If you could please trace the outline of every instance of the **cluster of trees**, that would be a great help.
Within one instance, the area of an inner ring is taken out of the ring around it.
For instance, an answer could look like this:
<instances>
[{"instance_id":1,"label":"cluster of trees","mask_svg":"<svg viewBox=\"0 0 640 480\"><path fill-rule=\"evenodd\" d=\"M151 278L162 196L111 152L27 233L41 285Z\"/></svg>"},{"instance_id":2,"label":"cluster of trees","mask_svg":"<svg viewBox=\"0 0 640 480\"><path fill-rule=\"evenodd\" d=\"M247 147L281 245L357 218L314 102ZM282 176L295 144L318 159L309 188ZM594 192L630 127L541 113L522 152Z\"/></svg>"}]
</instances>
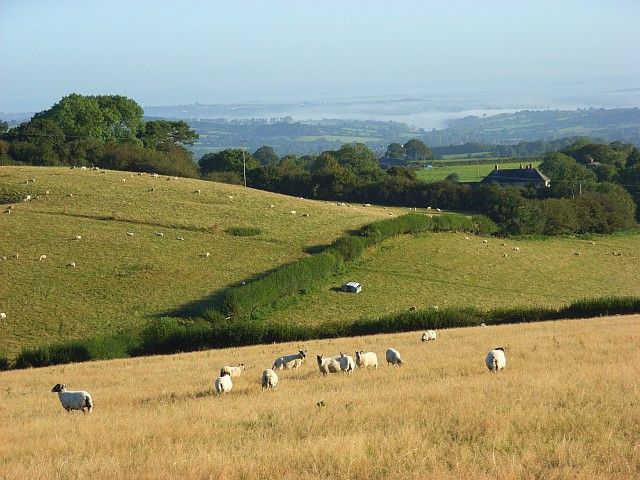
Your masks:
<instances>
[{"instance_id":1,"label":"cluster of trees","mask_svg":"<svg viewBox=\"0 0 640 480\"><path fill-rule=\"evenodd\" d=\"M73 165L77 166L90 165L137 171L148 171L170 175L197 176L198 171L186 146L194 143L199 137L186 122L161 120L143 121L143 110L134 100L118 95L90 96L72 94L63 98L51 108L37 114L29 121L10 129L5 122L0 122L0 164L25 164L55 166Z\"/></svg>"},{"instance_id":2,"label":"cluster of trees","mask_svg":"<svg viewBox=\"0 0 640 480\"><path fill-rule=\"evenodd\" d=\"M567 153L587 161L587 150L592 156L598 152L607 152L609 161L617 164L623 173L636 169L638 153L632 146L617 144L603 145L581 142L572 144L564 153L546 154L541 168L551 179L551 187L542 189L509 187L501 187L495 184L460 184L450 180L436 183L426 183L417 179L415 171L404 166L393 166L383 171L375 154L364 144L347 144L336 150L300 157L289 155L279 158L271 147L262 147L253 154L234 149L204 155L199 162L202 173L207 178L241 184L245 166L248 185L255 188L310 198L338 200L422 207L430 206L448 209L484 213L497 223L505 234L553 234L583 232L605 233L633 227L636 205L625 184L617 182L620 175L601 177Z\"/></svg>"}]
</instances>

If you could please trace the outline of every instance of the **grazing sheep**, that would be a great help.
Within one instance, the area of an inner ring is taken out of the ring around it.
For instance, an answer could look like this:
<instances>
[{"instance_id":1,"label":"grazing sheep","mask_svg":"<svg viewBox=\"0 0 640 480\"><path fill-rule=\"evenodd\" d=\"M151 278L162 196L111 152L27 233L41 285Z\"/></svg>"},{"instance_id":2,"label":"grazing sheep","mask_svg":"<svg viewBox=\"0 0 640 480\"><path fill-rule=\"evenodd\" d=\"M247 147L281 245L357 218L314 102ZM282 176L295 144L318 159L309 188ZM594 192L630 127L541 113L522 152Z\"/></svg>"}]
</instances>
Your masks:
<instances>
[{"instance_id":1,"label":"grazing sheep","mask_svg":"<svg viewBox=\"0 0 640 480\"><path fill-rule=\"evenodd\" d=\"M397 365L399 366L403 364L403 361L399 353L396 349L392 348L390 348L386 350L386 354L385 354L388 365Z\"/></svg>"},{"instance_id":2,"label":"grazing sheep","mask_svg":"<svg viewBox=\"0 0 640 480\"><path fill-rule=\"evenodd\" d=\"M2 256L0 259L4 261L7 260L7 256Z\"/></svg>"},{"instance_id":3,"label":"grazing sheep","mask_svg":"<svg viewBox=\"0 0 640 480\"><path fill-rule=\"evenodd\" d=\"M437 334L435 330L427 330L422 334L421 339L422 342L431 341L435 341L437 338Z\"/></svg>"},{"instance_id":4,"label":"grazing sheep","mask_svg":"<svg viewBox=\"0 0 640 480\"><path fill-rule=\"evenodd\" d=\"M228 375L232 378L236 378L240 376L245 369L245 367L244 363L242 363L237 366L224 366L222 367L220 372L220 376Z\"/></svg>"},{"instance_id":5,"label":"grazing sheep","mask_svg":"<svg viewBox=\"0 0 640 480\"><path fill-rule=\"evenodd\" d=\"M276 206L274 204L270 204L270 208L274 208Z\"/></svg>"},{"instance_id":6,"label":"grazing sheep","mask_svg":"<svg viewBox=\"0 0 640 480\"><path fill-rule=\"evenodd\" d=\"M365 206L363 207L371 207L371 204L367 203L363 205Z\"/></svg>"},{"instance_id":7,"label":"grazing sheep","mask_svg":"<svg viewBox=\"0 0 640 480\"><path fill-rule=\"evenodd\" d=\"M74 262L70 262L65 266L70 267L76 268L74 267L76 267L76 263Z\"/></svg>"},{"instance_id":8,"label":"grazing sheep","mask_svg":"<svg viewBox=\"0 0 640 480\"><path fill-rule=\"evenodd\" d=\"M5 210L4 209L4 213L7 214L11 214L12 210L8 208Z\"/></svg>"},{"instance_id":9,"label":"grazing sheep","mask_svg":"<svg viewBox=\"0 0 640 480\"><path fill-rule=\"evenodd\" d=\"M485 361L487 368L492 372L496 372L505 368L506 364L506 358L505 353L503 347L496 347L487 354Z\"/></svg>"},{"instance_id":10,"label":"grazing sheep","mask_svg":"<svg viewBox=\"0 0 640 480\"><path fill-rule=\"evenodd\" d=\"M470 240L470 237L466 236L463 238L466 240Z\"/></svg>"},{"instance_id":11,"label":"grazing sheep","mask_svg":"<svg viewBox=\"0 0 640 480\"><path fill-rule=\"evenodd\" d=\"M482 327L487 327L487 326L484 322L479 325Z\"/></svg>"},{"instance_id":12,"label":"grazing sheep","mask_svg":"<svg viewBox=\"0 0 640 480\"><path fill-rule=\"evenodd\" d=\"M209 258L210 257L210 253L208 252L207 251L204 255L205 258Z\"/></svg>"},{"instance_id":13,"label":"grazing sheep","mask_svg":"<svg viewBox=\"0 0 640 480\"><path fill-rule=\"evenodd\" d=\"M433 310L438 311L439 309L438 305L432 305L428 307L430 309L428 310Z\"/></svg>"},{"instance_id":14,"label":"grazing sheep","mask_svg":"<svg viewBox=\"0 0 640 480\"><path fill-rule=\"evenodd\" d=\"M378 361L377 356L375 352L371 352L355 351L355 359L356 365L360 368L370 368L377 369L378 365Z\"/></svg>"},{"instance_id":15,"label":"grazing sheep","mask_svg":"<svg viewBox=\"0 0 640 480\"><path fill-rule=\"evenodd\" d=\"M39 258L39 261L42 261L46 259L47 257L47 256L43 254L43 256L42 254Z\"/></svg>"},{"instance_id":16,"label":"grazing sheep","mask_svg":"<svg viewBox=\"0 0 640 480\"><path fill-rule=\"evenodd\" d=\"M82 237L80 235L76 235L73 239L76 241L80 241Z\"/></svg>"},{"instance_id":17,"label":"grazing sheep","mask_svg":"<svg viewBox=\"0 0 640 480\"><path fill-rule=\"evenodd\" d=\"M293 216L294 215L297 213L295 210L291 210L290 212Z\"/></svg>"},{"instance_id":18,"label":"grazing sheep","mask_svg":"<svg viewBox=\"0 0 640 480\"><path fill-rule=\"evenodd\" d=\"M262 374L261 381L262 389L275 389L278 383L279 379L276 373L271 369L265 369Z\"/></svg>"},{"instance_id":19,"label":"grazing sheep","mask_svg":"<svg viewBox=\"0 0 640 480\"><path fill-rule=\"evenodd\" d=\"M588 244L590 245L594 245L597 244L593 241L589 241Z\"/></svg>"},{"instance_id":20,"label":"grazing sheep","mask_svg":"<svg viewBox=\"0 0 640 480\"><path fill-rule=\"evenodd\" d=\"M283 356L276 358L271 369L275 370L279 370L284 369L284 370L295 369L300 367L306 357L306 350L299 350L297 354L292 354Z\"/></svg>"},{"instance_id":21,"label":"grazing sheep","mask_svg":"<svg viewBox=\"0 0 640 480\"><path fill-rule=\"evenodd\" d=\"M432 208L433 207L429 206L428 205L427 210L431 210Z\"/></svg>"},{"instance_id":22,"label":"grazing sheep","mask_svg":"<svg viewBox=\"0 0 640 480\"><path fill-rule=\"evenodd\" d=\"M132 232L128 232L127 230L126 235L129 236L134 236L134 233Z\"/></svg>"},{"instance_id":23,"label":"grazing sheep","mask_svg":"<svg viewBox=\"0 0 640 480\"><path fill-rule=\"evenodd\" d=\"M50 193L49 189L48 191L47 189L45 192L45 195L49 195Z\"/></svg>"},{"instance_id":24,"label":"grazing sheep","mask_svg":"<svg viewBox=\"0 0 640 480\"><path fill-rule=\"evenodd\" d=\"M577 256L581 255L581 253L579 252L574 252L574 255Z\"/></svg>"},{"instance_id":25,"label":"grazing sheep","mask_svg":"<svg viewBox=\"0 0 640 480\"><path fill-rule=\"evenodd\" d=\"M6 320L7 316L8 315L4 312L0 312L0 320Z\"/></svg>"},{"instance_id":26,"label":"grazing sheep","mask_svg":"<svg viewBox=\"0 0 640 480\"><path fill-rule=\"evenodd\" d=\"M338 358L340 364L340 368L342 372L347 373L352 373L355 369L355 363L353 357L347 355L341 352Z\"/></svg>"},{"instance_id":27,"label":"grazing sheep","mask_svg":"<svg viewBox=\"0 0 640 480\"><path fill-rule=\"evenodd\" d=\"M17 253L16 253L12 255L12 259L17 259L19 258L19 254Z\"/></svg>"},{"instance_id":28,"label":"grazing sheep","mask_svg":"<svg viewBox=\"0 0 640 480\"><path fill-rule=\"evenodd\" d=\"M229 199L233 199L234 197L231 195L228 196Z\"/></svg>"},{"instance_id":29,"label":"grazing sheep","mask_svg":"<svg viewBox=\"0 0 640 480\"><path fill-rule=\"evenodd\" d=\"M336 373L341 371L341 363L339 359L341 357L331 357L325 358L321 355L317 355L317 362L320 372L325 376L329 373Z\"/></svg>"},{"instance_id":30,"label":"grazing sheep","mask_svg":"<svg viewBox=\"0 0 640 480\"><path fill-rule=\"evenodd\" d=\"M82 410L84 414L86 408L89 413L91 413L93 406L92 396L86 391L66 391L66 385L57 383L52 389L51 392L56 392L62 405L68 412L72 410Z\"/></svg>"},{"instance_id":31,"label":"grazing sheep","mask_svg":"<svg viewBox=\"0 0 640 480\"><path fill-rule=\"evenodd\" d=\"M32 198L33 197L29 194L24 198L24 202L27 202L31 200Z\"/></svg>"},{"instance_id":32,"label":"grazing sheep","mask_svg":"<svg viewBox=\"0 0 640 480\"><path fill-rule=\"evenodd\" d=\"M511 250L515 251L519 251L521 249L519 247L515 247Z\"/></svg>"},{"instance_id":33,"label":"grazing sheep","mask_svg":"<svg viewBox=\"0 0 640 480\"><path fill-rule=\"evenodd\" d=\"M194 191L194 194L201 194L201 190L199 189L198 189Z\"/></svg>"},{"instance_id":34,"label":"grazing sheep","mask_svg":"<svg viewBox=\"0 0 640 480\"><path fill-rule=\"evenodd\" d=\"M488 240L484 239L486 240L482 240L483 245L484 244L488 244Z\"/></svg>"},{"instance_id":35,"label":"grazing sheep","mask_svg":"<svg viewBox=\"0 0 640 480\"><path fill-rule=\"evenodd\" d=\"M311 216L307 213L305 213L301 216L306 217L308 217Z\"/></svg>"},{"instance_id":36,"label":"grazing sheep","mask_svg":"<svg viewBox=\"0 0 640 480\"><path fill-rule=\"evenodd\" d=\"M216 378L214 385L215 389L217 395L230 392L233 387L233 384L230 376L226 374Z\"/></svg>"},{"instance_id":37,"label":"grazing sheep","mask_svg":"<svg viewBox=\"0 0 640 480\"><path fill-rule=\"evenodd\" d=\"M184 241L184 238L182 237L176 237L176 240L180 241Z\"/></svg>"},{"instance_id":38,"label":"grazing sheep","mask_svg":"<svg viewBox=\"0 0 640 480\"><path fill-rule=\"evenodd\" d=\"M155 232L155 235L159 237L163 237L165 235L161 232Z\"/></svg>"}]
</instances>

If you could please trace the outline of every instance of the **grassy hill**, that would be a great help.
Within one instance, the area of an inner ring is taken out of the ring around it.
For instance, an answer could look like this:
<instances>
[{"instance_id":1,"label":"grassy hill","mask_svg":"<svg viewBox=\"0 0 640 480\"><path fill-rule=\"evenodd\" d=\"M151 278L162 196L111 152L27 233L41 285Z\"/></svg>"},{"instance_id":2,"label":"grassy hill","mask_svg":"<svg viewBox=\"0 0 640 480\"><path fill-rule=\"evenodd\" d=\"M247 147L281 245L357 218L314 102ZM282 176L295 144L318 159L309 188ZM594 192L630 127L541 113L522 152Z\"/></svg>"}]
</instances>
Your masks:
<instances>
[{"instance_id":1,"label":"grassy hill","mask_svg":"<svg viewBox=\"0 0 640 480\"><path fill-rule=\"evenodd\" d=\"M455 173L459 176L459 181L464 182L479 182L494 169L494 164L485 162L476 164L469 162L468 164L460 165L452 165L440 164L431 168L425 168L421 169L417 172L418 178L429 182L433 182L443 180L449 175ZM517 161L515 162L506 162L500 163L500 169L515 169L521 166L532 162L535 169L540 163L539 161L535 162Z\"/></svg>"},{"instance_id":2,"label":"grassy hill","mask_svg":"<svg viewBox=\"0 0 640 480\"><path fill-rule=\"evenodd\" d=\"M576 299L606 296L640 295L636 266L640 264L640 234L616 235L581 238L558 237L545 239L489 239L485 245L482 238L462 233L429 233L392 239L367 251L361 258L350 264L344 275L299 298L296 303L272 315L274 321L293 322L321 321L338 319L353 320L363 317L375 317L405 310L414 305L421 309L434 304L440 307L470 305L485 308L520 306L546 306L559 307ZM363 292L357 295L342 293L334 289L347 281L357 281L363 285Z\"/></svg>"},{"instance_id":3,"label":"grassy hill","mask_svg":"<svg viewBox=\"0 0 640 480\"><path fill-rule=\"evenodd\" d=\"M290 479L350 478L493 479L550 478L638 478L640 471L637 367L640 363L640 316L440 330L438 340L421 345L418 332L287 344L274 344L160 357L116 360L1 373L0 412L6 420L0 457L0 476L8 478L157 478L267 478ZM315 353L334 354L362 349L375 351L381 361L387 347L394 346L402 353L406 365L321 377L314 363ZM258 380L263 368L270 366L275 357L307 347L309 358L299 371L280 372L280 383L274 392L262 392ZM61 381L71 388L91 391L95 406L92 414L66 413L50 389ZM243 361L249 367L230 393L219 398L212 395L213 381L221 365ZM495 345L505 345L508 359L506 371L491 375L484 366L485 353ZM324 399L323 409L315 404Z\"/></svg>"},{"instance_id":4,"label":"grassy hill","mask_svg":"<svg viewBox=\"0 0 640 480\"><path fill-rule=\"evenodd\" d=\"M72 170L67 168L0 167L0 192L18 190L41 198L15 205L11 214L0 214L0 257L8 257L0 262L0 312L7 312L7 319L0 324L0 354L13 354L23 347L117 331L122 328L138 326L148 318L202 299L227 286L303 256L305 248L332 241L346 231L388 216L391 209L339 206L335 203L317 202L228 185L183 178L177 179L112 171ZM236 236L226 232L233 227L261 229L256 236ZM73 261L77 267L67 267Z\"/></svg>"}]
</instances>

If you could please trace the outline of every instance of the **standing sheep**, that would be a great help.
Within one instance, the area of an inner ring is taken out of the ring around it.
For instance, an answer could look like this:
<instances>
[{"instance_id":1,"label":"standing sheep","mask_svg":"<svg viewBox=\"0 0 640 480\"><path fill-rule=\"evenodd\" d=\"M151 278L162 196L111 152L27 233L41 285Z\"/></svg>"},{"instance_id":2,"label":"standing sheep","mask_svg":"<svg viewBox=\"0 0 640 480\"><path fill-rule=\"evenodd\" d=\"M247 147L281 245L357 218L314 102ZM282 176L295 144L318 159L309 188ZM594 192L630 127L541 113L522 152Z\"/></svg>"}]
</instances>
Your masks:
<instances>
[{"instance_id":1,"label":"standing sheep","mask_svg":"<svg viewBox=\"0 0 640 480\"><path fill-rule=\"evenodd\" d=\"M272 368L274 370L283 370L295 369L300 367L306 357L306 350L298 350L300 351L296 354L287 355L279 357L274 361Z\"/></svg>"},{"instance_id":2,"label":"standing sheep","mask_svg":"<svg viewBox=\"0 0 640 480\"><path fill-rule=\"evenodd\" d=\"M279 379L276 373L271 369L265 369L262 374L261 381L262 389L275 389Z\"/></svg>"},{"instance_id":3,"label":"standing sheep","mask_svg":"<svg viewBox=\"0 0 640 480\"><path fill-rule=\"evenodd\" d=\"M224 366L222 367L220 372L220 376L228 375L232 378L236 378L240 376L245 369L245 367L244 363L242 363L237 366Z\"/></svg>"},{"instance_id":4,"label":"standing sheep","mask_svg":"<svg viewBox=\"0 0 640 480\"><path fill-rule=\"evenodd\" d=\"M336 357L340 363L340 368L342 372L347 373L352 373L355 369L355 363L353 357L347 355L341 352L339 356L340 357Z\"/></svg>"},{"instance_id":5,"label":"standing sheep","mask_svg":"<svg viewBox=\"0 0 640 480\"><path fill-rule=\"evenodd\" d=\"M364 367L370 368L377 369L378 365L378 361L377 356L375 352L371 352L355 351L355 357L356 365L360 368L366 368Z\"/></svg>"},{"instance_id":6,"label":"standing sheep","mask_svg":"<svg viewBox=\"0 0 640 480\"><path fill-rule=\"evenodd\" d=\"M339 359L341 357L331 357L325 358L321 355L317 355L317 362L320 372L325 376L329 373L336 373L341 371L341 363Z\"/></svg>"},{"instance_id":7,"label":"standing sheep","mask_svg":"<svg viewBox=\"0 0 640 480\"><path fill-rule=\"evenodd\" d=\"M216 379L214 384L215 390L217 395L230 392L233 387L233 384L231 378L228 374L224 374L217 378Z\"/></svg>"},{"instance_id":8,"label":"standing sheep","mask_svg":"<svg viewBox=\"0 0 640 480\"><path fill-rule=\"evenodd\" d=\"M399 353L396 349L392 348L390 348L386 350L386 360L389 366L390 365L397 365L399 366L403 364L403 361Z\"/></svg>"},{"instance_id":9,"label":"standing sheep","mask_svg":"<svg viewBox=\"0 0 640 480\"><path fill-rule=\"evenodd\" d=\"M487 368L492 372L498 372L506 367L506 358L505 353L503 347L496 347L487 354L485 361Z\"/></svg>"},{"instance_id":10,"label":"standing sheep","mask_svg":"<svg viewBox=\"0 0 640 480\"><path fill-rule=\"evenodd\" d=\"M66 391L66 384L58 384L53 387L51 391L57 393L60 401L62 405L68 412L72 410L80 410L84 413L86 408L89 413L91 413L93 406L92 396L87 391Z\"/></svg>"},{"instance_id":11,"label":"standing sheep","mask_svg":"<svg viewBox=\"0 0 640 480\"><path fill-rule=\"evenodd\" d=\"M423 333L421 337L421 341L423 342L430 341L435 341L437 337L437 334L435 330L428 330Z\"/></svg>"}]
</instances>

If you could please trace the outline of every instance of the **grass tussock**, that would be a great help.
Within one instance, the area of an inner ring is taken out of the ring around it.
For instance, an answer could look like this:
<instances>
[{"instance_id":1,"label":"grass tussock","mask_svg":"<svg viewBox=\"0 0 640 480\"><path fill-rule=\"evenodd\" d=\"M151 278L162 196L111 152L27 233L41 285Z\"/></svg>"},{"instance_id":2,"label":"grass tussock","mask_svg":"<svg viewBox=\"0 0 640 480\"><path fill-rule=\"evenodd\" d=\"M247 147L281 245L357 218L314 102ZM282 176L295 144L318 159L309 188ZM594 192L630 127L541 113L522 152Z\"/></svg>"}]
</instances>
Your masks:
<instances>
[{"instance_id":1,"label":"grass tussock","mask_svg":"<svg viewBox=\"0 0 640 480\"><path fill-rule=\"evenodd\" d=\"M280 479L369 478L462 479L587 478L630 479L640 475L637 367L640 362L640 316L438 330L438 341L421 344L419 332L234 348L170 356L129 359L2 373L0 397L5 422L0 460L5 478L149 478ZM401 351L405 365L321 377L312 359L318 352L327 355L361 349L374 351L382 361L385 349L392 346ZM277 356L293 352L307 347L310 357L298 371L279 372L280 382L275 392L262 392L257 379ZM95 403L93 414L65 413L51 389L58 382L91 392ZM221 365L242 362L248 367L229 394L219 397L212 395L213 382ZM483 362L487 351L498 344L507 348L507 370L490 375Z\"/></svg>"}]
</instances>

